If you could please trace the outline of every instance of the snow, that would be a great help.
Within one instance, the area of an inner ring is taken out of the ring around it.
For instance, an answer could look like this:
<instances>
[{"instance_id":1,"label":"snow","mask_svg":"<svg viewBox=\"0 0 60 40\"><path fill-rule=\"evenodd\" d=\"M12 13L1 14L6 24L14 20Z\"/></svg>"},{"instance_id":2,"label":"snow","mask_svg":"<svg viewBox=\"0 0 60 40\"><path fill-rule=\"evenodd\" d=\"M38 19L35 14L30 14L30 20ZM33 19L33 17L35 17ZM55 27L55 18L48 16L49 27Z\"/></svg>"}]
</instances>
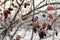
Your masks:
<instances>
[{"instance_id":1,"label":"snow","mask_svg":"<svg viewBox=\"0 0 60 40\"><path fill-rule=\"evenodd\" d=\"M31 39L31 33L32 33L32 30L29 31L29 30L26 31L23 29L17 32L14 38L15 40L17 35L20 35L22 37L21 40L30 40ZM53 35L53 30L49 30L47 31L47 36L46 36L47 38L41 39L41 40L52 40L53 39L53 36L50 36L50 35ZM33 34L33 40L39 40L38 32ZM54 40L59 40L60 39L60 32L58 32L58 36L54 35ZM11 33L12 34L12 33ZM50 37L49 37L50 36Z\"/></svg>"}]
</instances>

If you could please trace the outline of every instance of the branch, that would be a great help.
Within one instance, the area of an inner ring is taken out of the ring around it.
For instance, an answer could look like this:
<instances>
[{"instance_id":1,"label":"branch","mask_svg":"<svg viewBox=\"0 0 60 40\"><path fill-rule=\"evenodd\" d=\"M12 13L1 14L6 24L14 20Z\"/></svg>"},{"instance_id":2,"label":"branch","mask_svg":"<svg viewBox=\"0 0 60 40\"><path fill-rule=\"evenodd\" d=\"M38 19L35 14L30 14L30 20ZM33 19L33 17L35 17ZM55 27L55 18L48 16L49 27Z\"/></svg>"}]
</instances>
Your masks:
<instances>
[{"instance_id":1,"label":"branch","mask_svg":"<svg viewBox=\"0 0 60 40\"><path fill-rule=\"evenodd\" d=\"M5 29L1 34L3 33L4 35L2 36L4 36L2 40L3 40L7 33L7 32L12 24L14 24L12 22L14 21L21 8L22 3L23 5L24 0L21 4L20 6L19 4L19 7L15 15L14 16L13 20L11 21L9 26L7 26L9 27Z\"/></svg>"},{"instance_id":2,"label":"branch","mask_svg":"<svg viewBox=\"0 0 60 40\"><path fill-rule=\"evenodd\" d=\"M25 20L28 16L29 15L34 11L32 10L30 10L26 15L22 15L22 20ZM34 9L36 10L42 8L45 6L49 5L47 4L45 4L37 8ZM59 2L55 2L57 3L50 3L50 5L56 4L60 4ZM56 8L56 9L60 9L60 8ZM42 12L44 11L39 11ZM54 10L54 9L53 8L53 10ZM24 17L25 17L25 18L24 19Z\"/></svg>"},{"instance_id":3,"label":"branch","mask_svg":"<svg viewBox=\"0 0 60 40\"><path fill-rule=\"evenodd\" d=\"M15 19L19 11L20 11L21 8L21 6L23 4L24 1L21 4L18 4L19 5L19 7L16 13L14 16L13 20L10 22L10 24L8 28L7 28L0 34L3 35L3 38L2 39L3 40L7 33L7 32L11 25L12 26L14 23L18 21L17 19L15 22L13 22ZM6 1L4 2L4 5ZM2 4L1 5L2 5ZM12 22L13 22L13 23Z\"/></svg>"},{"instance_id":4,"label":"branch","mask_svg":"<svg viewBox=\"0 0 60 40\"><path fill-rule=\"evenodd\" d=\"M40 2L36 7L36 8L45 1L46 0L44 0Z\"/></svg>"},{"instance_id":5,"label":"branch","mask_svg":"<svg viewBox=\"0 0 60 40\"><path fill-rule=\"evenodd\" d=\"M23 23L20 24L17 28L13 35L11 36L10 40L12 40L12 39L17 32L21 26L22 25L26 23L32 21L30 20L28 21L27 21Z\"/></svg>"},{"instance_id":6,"label":"branch","mask_svg":"<svg viewBox=\"0 0 60 40\"><path fill-rule=\"evenodd\" d=\"M35 10L38 9L42 8L48 5L47 3L43 5L35 9ZM60 5L60 2L56 2L52 3L48 3L51 5L58 4Z\"/></svg>"},{"instance_id":7,"label":"branch","mask_svg":"<svg viewBox=\"0 0 60 40\"><path fill-rule=\"evenodd\" d=\"M0 5L0 6L6 3L8 0L6 0L1 4Z\"/></svg>"},{"instance_id":8,"label":"branch","mask_svg":"<svg viewBox=\"0 0 60 40\"><path fill-rule=\"evenodd\" d=\"M52 25L56 22L57 19L59 19L60 15L59 15L53 20Z\"/></svg>"}]
</instances>

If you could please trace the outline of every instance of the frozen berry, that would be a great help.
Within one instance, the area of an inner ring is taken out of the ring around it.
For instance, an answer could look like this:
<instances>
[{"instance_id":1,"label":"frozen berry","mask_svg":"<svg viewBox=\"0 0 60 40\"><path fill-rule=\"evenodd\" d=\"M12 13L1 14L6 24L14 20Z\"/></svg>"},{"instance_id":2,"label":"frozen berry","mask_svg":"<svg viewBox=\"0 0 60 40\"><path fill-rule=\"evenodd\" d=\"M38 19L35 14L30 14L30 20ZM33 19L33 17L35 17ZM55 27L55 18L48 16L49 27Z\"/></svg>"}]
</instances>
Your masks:
<instances>
[{"instance_id":1,"label":"frozen berry","mask_svg":"<svg viewBox=\"0 0 60 40\"><path fill-rule=\"evenodd\" d=\"M43 29L45 29L47 25L46 23L43 23L42 26Z\"/></svg>"},{"instance_id":2,"label":"frozen berry","mask_svg":"<svg viewBox=\"0 0 60 40\"><path fill-rule=\"evenodd\" d=\"M34 22L34 26L36 29L39 25L39 22L35 23Z\"/></svg>"},{"instance_id":3,"label":"frozen berry","mask_svg":"<svg viewBox=\"0 0 60 40\"><path fill-rule=\"evenodd\" d=\"M4 10L4 14L5 20L8 16L9 13L10 15L10 11L8 10Z\"/></svg>"},{"instance_id":4,"label":"frozen berry","mask_svg":"<svg viewBox=\"0 0 60 40\"><path fill-rule=\"evenodd\" d=\"M16 40L20 40L20 35L17 35Z\"/></svg>"},{"instance_id":5,"label":"frozen berry","mask_svg":"<svg viewBox=\"0 0 60 40\"><path fill-rule=\"evenodd\" d=\"M34 22L38 21L38 17L36 17L33 19L33 23Z\"/></svg>"},{"instance_id":6,"label":"frozen berry","mask_svg":"<svg viewBox=\"0 0 60 40\"><path fill-rule=\"evenodd\" d=\"M8 10L4 10L4 14L9 14L11 12Z\"/></svg>"},{"instance_id":7,"label":"frozen berry","mask_svg":"<svg viewBox=\"0 0 60 40\"><path fill-rule=\"evenodd\" d=\"M49 11L53 9L53 7L49 6L47 8L48 12Z\"/></svg>"},{"instance_id":8,"label":"frozen berry","mask_svg":"<svg viewBox=\"0 0 60 40\"><path fill-rule=\"evenodd\" d=\"M53 15L52 14L48 14L48 18L53 19Z\"/></svg>"}]
</instances>

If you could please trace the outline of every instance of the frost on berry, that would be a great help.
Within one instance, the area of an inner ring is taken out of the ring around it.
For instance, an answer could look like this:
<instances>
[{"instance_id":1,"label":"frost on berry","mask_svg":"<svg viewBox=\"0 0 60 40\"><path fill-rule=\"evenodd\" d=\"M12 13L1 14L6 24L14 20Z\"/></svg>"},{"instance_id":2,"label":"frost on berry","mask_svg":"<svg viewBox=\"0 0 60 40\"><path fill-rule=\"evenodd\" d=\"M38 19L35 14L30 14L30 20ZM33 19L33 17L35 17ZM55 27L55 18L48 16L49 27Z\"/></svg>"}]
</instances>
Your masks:
<instances>
[{"instance_id":1,"label":"frost on berry","mask_svg":"<svg viewBox=\"0 0 60 40\"><path fill-rule=\"evenodd\" d=\"M52 6L48 6L47 9L48 11L53 10L53 7Z\"/></svg>"}]
</instances>

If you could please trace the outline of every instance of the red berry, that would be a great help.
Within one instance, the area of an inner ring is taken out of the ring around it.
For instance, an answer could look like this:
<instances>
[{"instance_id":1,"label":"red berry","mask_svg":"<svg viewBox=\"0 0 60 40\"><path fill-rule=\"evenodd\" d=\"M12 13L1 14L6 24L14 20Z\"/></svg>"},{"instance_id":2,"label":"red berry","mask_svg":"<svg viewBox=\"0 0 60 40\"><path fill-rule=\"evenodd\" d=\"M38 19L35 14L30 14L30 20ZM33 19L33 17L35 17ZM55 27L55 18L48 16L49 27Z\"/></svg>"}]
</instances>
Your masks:
<instances>
[{"instance_id":1,"label":"red berry","mask_svg":"<svg viewBox=\"0 0 60 40\"><path fill-rule=\"evenodd\" d=\"M34 22L34 26L36 29L39 25L39 22L35 23Z\"/></svg>"},{"instance_id":2,"label":"red berry","mask_svg":"<svg viewBox=\"0 0 60 40\"><path fill-rule=\"evenodd\" d=\"M16 40L20 40L20 37L19 34L16 38Z\"/></svg>"},{"instance_id":3,"label":"red berry","mask_svg":"<svg viewBox=\"0 0 60 40\"><path fill-rule=\"evenodd\" d=\"M45 29L47 25L46 23L43 23L42 26L43 29Z\"/></svg>"},{"instance_id":4,"label":"red berry","mask_svg":"<svg viewBox=\"0 0 60 40\"><path fill-rule=\"evenodd\" d=\"M17 37L21 38L19 34Z\"/></svg>"},{"instance_id":5,"label":"red berry","mask_svg":"<svg viewBox=\"0 0 60 40\"><path fill-rule=\"evenodd\" d=\"M38 21L38 18L36 16L33 20L34 22Z\"/></svg>"},{"instance_id":6,"label":"red berry","mask_svg":"<svg viewBox=\"0 0 60 40\"><path fill-rule=\"evenodd\" d=\"M11 12L8 10L4 10L4 14L9 14Z\"/></svg>"},{"instance_id":7,"label":"red berry","mask_svg":"<svg viewBox=\"0 0 60 40\"><path fill-rule=\"evenodd\" d=\"M6 19L8 16L9 13L10 15L10 11L8 10L4 10L4 15Z\"/></svg>"},{"instance_id":8,"label":"red berry","mask_svg":"<svg viewBox=\"0 0 60 40\"><path fill-rule=\"evenodd\" d=\"M52 14L48 14L48 18L53 19L53 15Z\"/></svg>"},{"instance_id":9,"label":"red berry","mask_svg":"<svg viewBox=\"0 0 60 40\"><path fill-rule=\"evenodd\" d=\"M47 8L48 12L49 11L53 9L53 7L49 6Z\"/></svg>"},{"instance_id":10,"label":"red berry","mask_svg":"<svg viewBox=\"0 0 60 40\"><path fill-rule=\"evenodd\" d=\"M5 19L9 16L7 15L11 12L8 10L4 10L4 15Z\"/></svg>"}]
</instances>

